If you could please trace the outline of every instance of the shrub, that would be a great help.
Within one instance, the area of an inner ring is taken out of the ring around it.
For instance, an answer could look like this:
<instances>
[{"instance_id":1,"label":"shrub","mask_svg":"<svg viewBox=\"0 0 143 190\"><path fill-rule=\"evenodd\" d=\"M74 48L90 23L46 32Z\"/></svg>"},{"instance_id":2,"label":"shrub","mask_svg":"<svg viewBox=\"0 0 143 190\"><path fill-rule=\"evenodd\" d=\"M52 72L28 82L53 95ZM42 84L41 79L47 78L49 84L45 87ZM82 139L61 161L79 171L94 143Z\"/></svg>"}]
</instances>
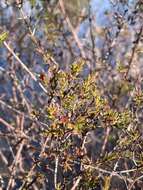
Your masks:
<instances>
[{"instance_id":1,"label":"shrub","mask_svg":"<svg viewBox=\"0 0 143 190\"><path fill-rule=\"evenodd\" d=\"M138 70L138 63L141 58L142 27L139 23L142 5L141 1L136 1L133 12L129 16L133 18L120 17L115 10L117 32L115 36L111 37L110 28L104 28L98 29L99 34L98 38L105 37L105 47L97 51L93 41L95 28L90 24L91 46L87 51L81 45L80 40L76 34L68 16L65 11L63 1L59 0L60 9L55 5L43 1L42 11L39 11L37 7L36 1L30 1L34 10L38 10L36 21L40 23L36 33L36 28L32 28L32 24L34 20L26 18L21 4L18 9L13 5L17 12L13 13L13 17L21 12L21 18L16 23L12 20L14 27L8 26L0 35L0 41L4 57L2 61L6 60L6 66L0 68L1 97L0 98L0 123L1 147L0 156L1 160L0 173L1 173L0 184L3 189L58 189L102 189L106 190L111 189L137 189L142 187L142 176L143 158L142 147L143 143L142 138L142 124L143 118L142 113L143 109L142 76L141 70L136 76L132 71L135 65ZM120 53L119 46L125 48L122 41L127 37L127 44L130 31L129 27L139 27L136 33L131 48L127 49L127 55L123 50L121 60L119 58ZM66 58L70 60L65 65L64 58L60 55L65 52L61 50L63 45L59 38L64 39L69 49ZM114 49L116 51L111 56L113 61L116 59L116 64L112 65L107 57ZM64 32L68 32L68 26L72 33L67 37ZM130 19L138 24L129 24ZM14 31L14 36L12 36L12 28ZM127 36L122 36L122 31ZM76 43L77 47L72 42L72 40ZM90 17L89 22L93 22ZM66 25L62 24L65 20ZM79 52L75 50L78 47ZM47 8L48 12L44 12Z\"/></svg>"}]
</instances>

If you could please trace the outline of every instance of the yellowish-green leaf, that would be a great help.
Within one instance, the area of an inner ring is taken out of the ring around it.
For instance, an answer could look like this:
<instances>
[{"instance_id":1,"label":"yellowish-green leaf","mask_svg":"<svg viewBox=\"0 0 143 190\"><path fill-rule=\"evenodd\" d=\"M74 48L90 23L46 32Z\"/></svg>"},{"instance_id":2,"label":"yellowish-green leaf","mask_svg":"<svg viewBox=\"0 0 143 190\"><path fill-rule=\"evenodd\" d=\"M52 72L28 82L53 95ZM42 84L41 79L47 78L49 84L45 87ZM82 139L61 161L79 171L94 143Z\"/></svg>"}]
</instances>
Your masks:
<instances>
[{"instance_id":1,"label":"yellowish-green leaf","mask_svg":"<svg viewBox=\"0 0 143 190\"><path fill-rule=\"evenodd\" d=\"M8 32L2 32L4 33L0 34L0 45L6 40L8 36Z\"/></svg>"},{"instance_id":2,"label":"yellowish-green leaf","mask_svg":"<svg viewBox=\"0 0 143 190\"><path fill-rule=\"evenodd\" d=\"M110 176L108 177L109 176L105 177L105 182L103 190L109 190L110 186L111 177Z\"/></svg>"}]
</instances>

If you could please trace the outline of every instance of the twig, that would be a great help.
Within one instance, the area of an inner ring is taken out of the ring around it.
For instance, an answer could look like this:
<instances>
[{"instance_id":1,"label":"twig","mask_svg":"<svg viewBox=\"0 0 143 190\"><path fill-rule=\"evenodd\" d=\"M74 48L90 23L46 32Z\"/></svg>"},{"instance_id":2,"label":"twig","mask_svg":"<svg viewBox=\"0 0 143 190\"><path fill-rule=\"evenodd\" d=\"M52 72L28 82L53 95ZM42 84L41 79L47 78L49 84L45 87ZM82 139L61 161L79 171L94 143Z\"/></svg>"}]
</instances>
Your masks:
<instances>
[{"instance_id":1,"label":"twig","mask_svg":"<svg viewBox=\"0 0 143 190\"><path fill-rule=\"evenodd\" d=\"M37 82L44 92L47 94L47 90L45 88L42 84L43 83L40 83L36 77L28 68L21 60L16 54L13 50L14 49L10 48L10 46L6 43L8 42L4 42L4 45L7 49L14 57L20 64L24 70L28 73L35 82Z\"/></svg>"},{"instance_id":2,"label":"twig","mask_svg":"<svg viewBox=\"0 0 143 190\"><path fill-rule=\"evenodd\" d=\"M1 150L0 151L0 156L2 160L5 165L8 165L8 160L7 159Z\"/></svg>"},{"instance_id":3,"label":"twig","mask_svg":"<svg viewBox=\"0 0 143 190\"><path fill-rule=\"evenodd\" d=\"M14 130L16 129L2 118L0 118L0 123L1 123L7 127L7 129Z\"/></svg>"},{"instance_id":4,"label":"twig","mask_svg":"<svg viewBox=\"0 0 143 190\"><path fill-rule=\"evenodd\" d=\"M33 180L29 183L28 184L28 180L26 180L24 181L20 188L20 190L22 190L26 188L26 189L32 185L37 179L39 177L35 176ZM42 156L45 151L46 146L49 139L49 138L48 136L43 144L42 149L40 153L39 158L42 157ZM28 179L32 176L33 173L36 166L36 162L35 162L28 173L26 177Z\"/></svg>"},{"instance_id":5,"label":"twig","mask_svg":"<svg viewBox=\"0 0 143 190\"><path fill-rule=\"evenodd\" d=\"M128 75L131 68L132 62L133 62L135 53L137 48L142 35L143 27L143 25L140 29L139 33L137 34L137 38L135 42L135 45L133 46L131 55L128 66L127 72L125 74L125 79L126 79Z\"/></svg>"},{"instance_id":6,"label":"twig","mask_svg":"<svg viewBox=\"0 0 143 190\"><path fill-rule=\"evenodd\" d=\"M71 189L72 190L76 190L77 187L80 182L81 178L81 177L80 175Z\"/></svg>"},{"instance_id":7,"label":"twig","mask_svg":"<svg viewBox=\"0 0 143 190\"><path fill-rule=\"evenodd\" d=\"M93 62L92 66L94 69L95 65L96 59L95 44L95 38L93 32L93 22L91 16L92 16L91 13L91 8L89 4L89 19L90 31L90 35L92 47L91 52L92 50L92 56Z\"/></svg>"},{"instance_id":8,"label":"twig","mask_svg":"<svg viewBox=\"0 0 143 190\"><path fill-rule=\"evenodd\" d=\"M57 187L57 179L58 165L59 159L58 155L55 159L55 169L54 176L54 180L55 190Z\"/></svg>"},{"instance_id":9,"label":"twig","mask_svg":"<svg viewBox=\"0 0 143 190\"><path fill-rule=\"evenodd\" d=\"M139 170L139 168L132 169L119 171L110 171L97 167L96 167L89 165L84 165L90 168L92 168L99 171L100 172L108 174L116 175L120 174L124 174L133 172Z\"/></svg>"},{"instance_id":10,"label":"twig","mask_svg":"<svg viewBox=\"0 0 143 190\"><path fill-rule=\"evenodd\" d=\"M34 119L32 118L28 115L23 112L20 111L15 108L14 108L10 105L1 100L0 99L0 104L1 104L14 112L22 116L23 114L24 117L29 119L29 120L34 122L34 123L42 125L48 128L49 128L48 124L42 122L37 120L38 119Z\"/></svg>"},{"instance_id":11,"label":"twig","mask_svg":"<svg viewBox=\"0 0 143 190\"><path fill-rule=\"evenodd\" d=\"M86 59L86 55L83 48L79 38L76 32L76 31L72 25L72 24L69 18L66 13L63 0L59 0L59 4L62 12L69 27L70 31L71 31L77 45L80 50L82 58Z\"/></svg>"},{"instance_id":12,"label":"twig","mask_svg":"<svg viewBox=\"0 0 143 190\"><path fill-rule=\"evenodd\" d=\"M16 167L19 161L20 156L24 145L25 144L24 141L24 139L22 143L21 143L16 155L14 160L11 166L11 173L12 171L11 176L10 178L7 186L7 190L11 190L9 189L13 188L14 178L17 168L16 170Z\"/></svg>"},{"instance_id":13,"label":"twig","mask_svg":"<svg viewBox=\"0 0 143 190\"><path fill-rule=\"evenodd\" d=\"M20 10L20 12L25 23L28 29L30 37L33 42L37 47L38 54L39 53L44 57L42 58L47 58L47 56L45 54L44 50L40 45L37 40L37 38L33 35L35 34L34 29L32 32L32 29L26 18L28 17L26 16L25 15L21 7ZM52 56L49 56L48 58L58 69L58 65L59 65Z\"/></svg>"},{"instance_id":14,"label":"twig","mask_svg":"<svg viewBox=\"0 0 143 190\"><path fill-rule=\"evenodd\" d=\"M109 135L111 130L110 127L107 127L105 137L102 148L101 153L102 156L104 152L108 141Z\"/></svg>"},{"instance_id":15,"label":"twig","mask_svg":"<svg viewBox=\"0 0 143 190\"><path fill-rule=\"evenodd\" d=\"M132 190L132 188L137 181L143 178L143 174L142 176L140 176L134 180L129 189L130 190Z\"/></svg>"}]
</instances>

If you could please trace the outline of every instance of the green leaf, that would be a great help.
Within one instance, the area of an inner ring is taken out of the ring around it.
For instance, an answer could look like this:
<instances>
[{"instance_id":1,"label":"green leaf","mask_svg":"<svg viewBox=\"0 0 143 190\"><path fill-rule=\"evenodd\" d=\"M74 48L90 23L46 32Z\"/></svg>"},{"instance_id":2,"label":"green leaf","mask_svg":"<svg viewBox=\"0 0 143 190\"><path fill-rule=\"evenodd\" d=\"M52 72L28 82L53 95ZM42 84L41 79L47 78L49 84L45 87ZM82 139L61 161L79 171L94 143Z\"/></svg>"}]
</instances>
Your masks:
<instances>
[{"instance_id":1,"label":"green leaf","mask_svg":"<svg viewBox=\"0 0 143 190\"><path fill-rule=\"evenodd\" d=\"M4 33L0 34L0 45L6 40L8 36L8 32L2 32Z\"/></svg>"}]
</instances>

